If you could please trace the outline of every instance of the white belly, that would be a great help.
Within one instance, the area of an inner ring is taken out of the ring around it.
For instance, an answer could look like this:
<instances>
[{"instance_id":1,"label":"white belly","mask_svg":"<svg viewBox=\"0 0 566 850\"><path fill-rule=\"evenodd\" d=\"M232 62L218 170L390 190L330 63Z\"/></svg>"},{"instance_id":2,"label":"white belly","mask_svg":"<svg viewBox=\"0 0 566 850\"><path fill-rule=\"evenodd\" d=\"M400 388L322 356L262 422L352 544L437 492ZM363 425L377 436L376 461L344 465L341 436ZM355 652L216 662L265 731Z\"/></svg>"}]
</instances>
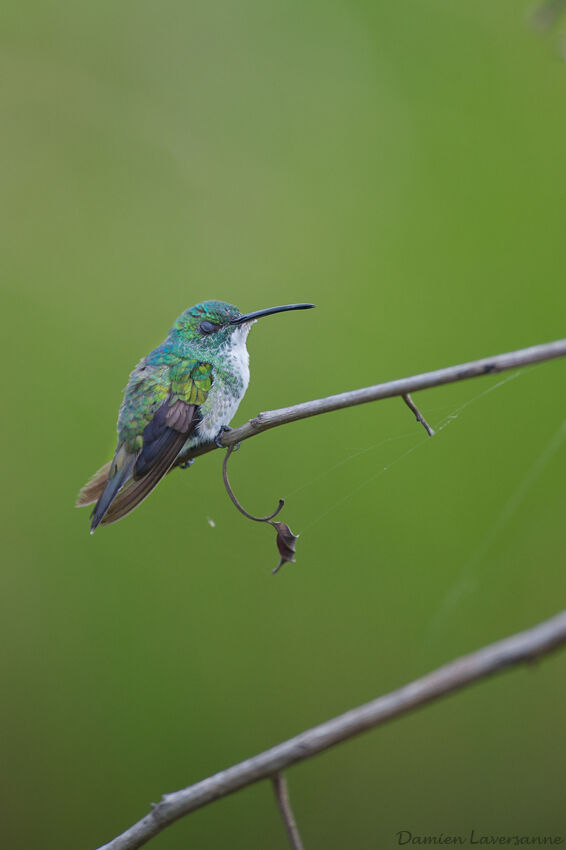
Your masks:
<instances>
[{"instance_id":1,"label":"white belly","mask_svg":"<svg viewBox=\"0 0 566 850\"><path fill-rule=\"evenodd\" d=\"M237 328L232 337L232 345L230 350L222 352L213 366L213 382L206 400L200 407L202 419L197 428L197 432L188 440L180 454L188 447L213 440L218 434L223 426L228 426L236 412L249 384L249 356L246 346L246 339L252 322Z\"/></svg>"}]
</instances>

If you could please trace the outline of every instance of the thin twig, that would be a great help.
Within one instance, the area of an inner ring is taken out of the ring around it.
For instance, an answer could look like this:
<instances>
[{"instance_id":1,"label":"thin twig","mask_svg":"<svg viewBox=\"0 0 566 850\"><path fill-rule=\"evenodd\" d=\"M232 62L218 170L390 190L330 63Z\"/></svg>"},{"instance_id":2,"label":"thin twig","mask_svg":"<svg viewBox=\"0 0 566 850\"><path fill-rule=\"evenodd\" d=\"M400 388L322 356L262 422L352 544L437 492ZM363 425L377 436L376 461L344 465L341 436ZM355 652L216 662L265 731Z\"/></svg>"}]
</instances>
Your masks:
<instances>
[{"instance_id":1,"label":"thin twig","mask_svg":"<svg viewBox=\"0 0 566 850\"><path fill-rule=\"evenodd\" d=\"M345 740L407 713L421 706L502 670L524 662L530 662L566 644L566 610L551 619L459 658L397 690L351 710L304 732L259 754L177 792L166 794L150 813L119 836L103 846L98 850L136 850L169 825L194 810L263 779L269 778L286 767L309 758Z\"/></svg>"},{"instance_id":2,"label":"thin twig","mask_svg":"<svg viewBox=\"0 0 566 850\"><path fill-rule=\"evenodd\" d=\"M260 413L243 425L223 434L219 441L226 448L275 427L305 418L370 402L407 394L472 378L514 369L524 366L566 356L566 339L559 340L489 357L371 386L301 403L291 406ZM213 442L200 445L189 453L188 457L196 457L216 449L217 445Z\"/></svg>"},{"instance_id":3,"label":"thin twig","mask_svg":"<svg viewBox=\"0 0 566 850\"><path fill-rule=\"evenodd\" d=\"M272 778L276 798L280 813L288 835L291 846L294 850L304 850L304 846L301 839L291 806L288 791L287 783L285 778L282 774L278 772Z\"/></svg>"},{"instance_id":4,"label":"thin twig","mask_svg":"<svg viewBox=\"0 0 566 850\"><path fill-rule=\"evenodd\" d=\"M279 499L278 507L270 514L263 517L258 517L251 514L243 507L235 495L229 481L227 469L227 464L230 456L235 448L235 444L229 446L224 458L222 466L223 481L227 492L231 500L237 509L246 517L251 520L258 522L264 522L268 523L276 516L280 513L284 505L284 499Z\"/></svg>"},{"instance_id":5,"label":"thin twig","mask_svg":"<svg viewBox=\"0 0 566 850\"><path fill-rule=\"evenodd\" d=\"M413 401L410 394L406 392L402 397L404 401L410 409L414 414L417 421L421 423L427 432L430 437L434 436L435 432L433 428L429 424Z\"/></svg>"}]
</instances>

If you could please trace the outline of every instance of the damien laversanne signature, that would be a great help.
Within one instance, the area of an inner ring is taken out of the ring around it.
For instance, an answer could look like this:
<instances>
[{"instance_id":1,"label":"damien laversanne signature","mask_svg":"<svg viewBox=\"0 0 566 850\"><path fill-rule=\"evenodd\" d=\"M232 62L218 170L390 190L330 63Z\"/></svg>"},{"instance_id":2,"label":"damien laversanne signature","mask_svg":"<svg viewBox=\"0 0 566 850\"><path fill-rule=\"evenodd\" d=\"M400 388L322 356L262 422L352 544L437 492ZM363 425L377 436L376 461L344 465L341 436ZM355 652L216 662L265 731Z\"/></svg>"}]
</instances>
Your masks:
<instances>
[{"instance_id":1,"label":"damien laversanne signature","mask_svg":"<svg viewBox=\"0 0 566 850\"><path fill-rule=\"evenodd\" d=\"M504 846L550 846L564 844L564 836L548 834L541 835L531 834L496 834L479 832L473 829L468 834L448 834L443 832L436 834L424 834L414 833L409 830L399 830L395 835L398 845L453 845Z\"/></svg>"}]
</instances>

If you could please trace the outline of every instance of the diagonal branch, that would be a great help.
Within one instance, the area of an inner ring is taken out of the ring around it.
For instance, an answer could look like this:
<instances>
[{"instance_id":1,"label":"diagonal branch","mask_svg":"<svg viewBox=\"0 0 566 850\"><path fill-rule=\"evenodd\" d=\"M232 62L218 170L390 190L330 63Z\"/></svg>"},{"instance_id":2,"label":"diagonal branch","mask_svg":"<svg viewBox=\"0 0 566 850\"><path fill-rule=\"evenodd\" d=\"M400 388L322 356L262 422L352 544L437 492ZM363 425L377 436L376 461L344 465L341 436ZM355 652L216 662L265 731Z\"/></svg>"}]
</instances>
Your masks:
<instances>
[{"instance_id":1,"label":"diagonal branch","mask_svg":"<svg viewBox=\"0 0 566 850\"><path fill-rule=\"evenodd\" d=\"M404 686L310 729L257 755L177 792L165 794L161 802L154 806L151 812L119 836L103 846L98 850L136 850L169 825L189 813L205 805L263 779L270 779L286 767L309 758L339 743L504 669L526 662L531 662L566 643L566 610L551 619L459 658Z\"/></svg>"},{"instance_id":2,"label":"diagonal branch","mask_svg":"<svg viewBox=\"0 0 566 850\"><path fill-rule=\"evenodd\" d=\"M566 338L478 360L350 391L270 411L260 413L243 425L223 433L217 442L204 443L186 453L183 457L187 465L192 459L221 447L227 448L274 427L291 422L328 412L396 396L407 397L413 392L488 374L492 374L566 356ZM77 506L81 507L95 502L108 476L111 462L107 462L85 486L78 496Z\"/></svg>"},{"instance_id":3,"label":"diagonal branch","mask_svg":"<svg viewBox=\"0 0 566 850\"><path fill-rule=\"evenodd\" d=\"M566 338L441 369L337 394L270 411L260 413L243 425L222 434L219 441L226 448L272 428L305 418L361 404L397 396L405 397L414 392L489 374L493 374L557 358L566 356ZM204 444L191 451L187 457L195 457L216 449L217 445L213 442Z\"/></svg>"}]
</instances>

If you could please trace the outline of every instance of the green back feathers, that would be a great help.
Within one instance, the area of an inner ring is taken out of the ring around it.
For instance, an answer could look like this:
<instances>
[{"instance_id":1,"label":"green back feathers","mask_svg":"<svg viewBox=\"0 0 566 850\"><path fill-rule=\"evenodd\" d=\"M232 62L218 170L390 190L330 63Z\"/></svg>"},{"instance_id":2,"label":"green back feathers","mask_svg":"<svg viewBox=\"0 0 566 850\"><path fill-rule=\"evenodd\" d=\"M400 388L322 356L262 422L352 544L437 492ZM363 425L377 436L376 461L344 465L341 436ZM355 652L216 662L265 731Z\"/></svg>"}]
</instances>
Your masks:
<instances>
[{"instance_id":1,"label":"green back feathers","mask_svg":"<svg viewBox=\"0 0 566 850\"><path fill-rule=\"evenodd\" d=\"M212 365L195 360L184 360L167 351L162 357L150 355L141 362L132 373L126 389L118 421L118 441L125 444L130 452L140 451L143 444L143 432L159 408L168 400L171 405L178 401L199 406L205 401L212 384Z\"/></svg>"}]
</instances>

